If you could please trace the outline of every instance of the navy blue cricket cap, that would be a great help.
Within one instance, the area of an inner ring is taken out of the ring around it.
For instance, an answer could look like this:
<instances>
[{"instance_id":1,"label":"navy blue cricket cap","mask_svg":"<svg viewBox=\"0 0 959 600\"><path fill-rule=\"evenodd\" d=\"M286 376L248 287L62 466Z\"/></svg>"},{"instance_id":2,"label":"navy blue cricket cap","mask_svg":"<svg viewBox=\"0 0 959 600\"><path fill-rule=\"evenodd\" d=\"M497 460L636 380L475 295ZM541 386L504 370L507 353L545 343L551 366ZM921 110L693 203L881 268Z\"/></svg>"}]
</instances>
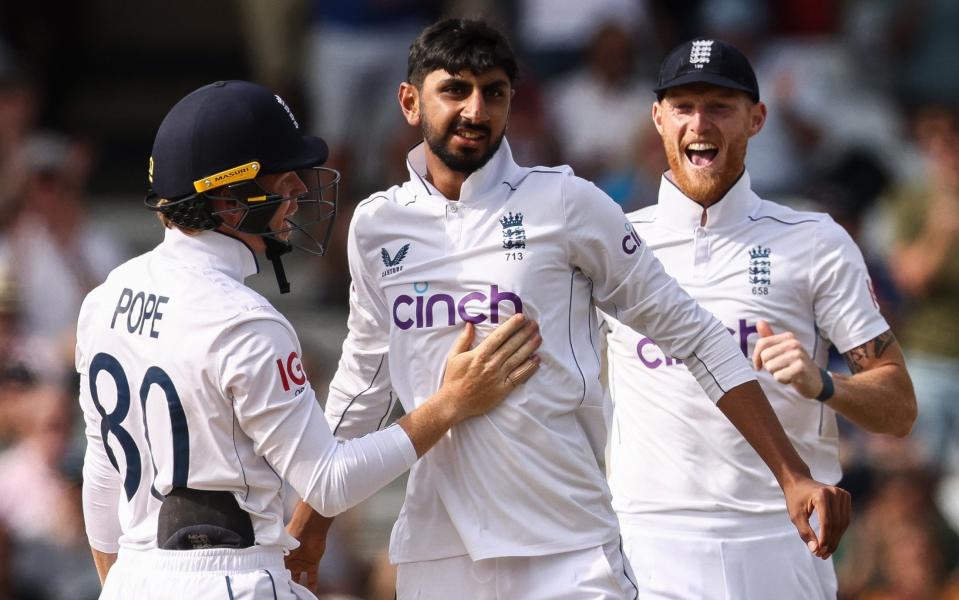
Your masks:
<instances>
[{"instance_id":1,"label":"navy blue cricket cap","mask_svg":"<svg viewBox=\"0 0 959 600\"><path fill-rule=\"evenodd\" d=\"M157 132L150 160L150 180L153 192L159 197L172 200L239 181L252 179L260 174L278 173L321 165L328 158L328 147L320 137L303 135L293 114L282 98L261 85L245 81L233 80L216 82L197 89L183 98L168 112Z\"/></svg>"},{"instance_id":2,"label":"navy blue cricket cap","mask_svg":"<svg viewBox=\"0 0 959 600\"><path fill-rule=\"evenodd\" d=\"M735 47L719 40L705 39L697 39L686 42L672 49L661 64L657 85L654 91L661 100L667 89L694 83L707 83L746 92L757 103L760 97L758 84L755 73L747 58Z\"/></svg>"}]
</instances>

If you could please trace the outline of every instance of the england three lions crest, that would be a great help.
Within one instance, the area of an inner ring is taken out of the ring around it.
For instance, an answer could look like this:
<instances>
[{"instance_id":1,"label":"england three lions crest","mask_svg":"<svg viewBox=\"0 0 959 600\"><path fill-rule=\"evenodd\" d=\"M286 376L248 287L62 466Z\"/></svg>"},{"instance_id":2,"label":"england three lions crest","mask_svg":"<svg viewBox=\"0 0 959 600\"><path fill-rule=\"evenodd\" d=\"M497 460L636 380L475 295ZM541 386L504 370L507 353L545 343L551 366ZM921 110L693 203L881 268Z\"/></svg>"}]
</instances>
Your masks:
<instances>
[{"instance_id":1,"label":"england three lions crest","mask_svg":"<svg viewBox=\"0 0 959 600\"><path fill-rule=\"evenodd\" d=\"M748 279L749 283L752 287L752 293L755 295L768 295L768 288L772 285L771 268L771 249L761 245L757 245L748 251L749 256Z\"/></svg>"},{"instance_id":2,"label":"england three lions crest","mask_svg":"<svg viewBox=\"0 0 959 600\"><path fill-rule=\"evenodd\" d=\"M503 244L504 249L526 249L526 233L523 224L523 214L509 212L499 220L502 226Z\"/></svg>"}]
</instances>

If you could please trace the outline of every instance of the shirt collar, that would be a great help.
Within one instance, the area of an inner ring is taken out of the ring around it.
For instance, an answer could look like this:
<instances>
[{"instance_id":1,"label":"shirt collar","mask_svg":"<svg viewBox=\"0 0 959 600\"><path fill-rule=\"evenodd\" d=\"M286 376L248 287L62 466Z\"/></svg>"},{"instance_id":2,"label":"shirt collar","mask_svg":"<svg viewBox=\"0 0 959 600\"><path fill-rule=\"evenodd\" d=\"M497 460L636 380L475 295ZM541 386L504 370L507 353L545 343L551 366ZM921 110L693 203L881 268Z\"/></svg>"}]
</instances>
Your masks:
<instances>
[{"instance_id":1,"label":"shirt collar","mask_svg":"<svg viewBox=\"0 0 959 600\"><path fill-rule=\"evenodd\" d=\"M158 246L158 252L179 262L185 262L195 266L217 270L240 282L249 276L259 272L258 264L253 250L239 239L214 231L202 231L194 235L188 235L175 228L165 229L164 241Z\"/></svg>"},{"instance_id":2,"label":"shirt collar","mask_svg":"<svg viewBox=\"0 0 959 600\"><path fill-rule=\"evenodd\" d=\"M504 136L498 150L482 168L469 175L462 185L459 200L463 202L468 202L482 197L509 179L509 172L516 168L508 141ZM412 148L407 155L407 167L410 175L410 179L416 194L423 194L445 198L427 179L426 152L426 144L422 142Z\"/></svg>"},{"instance_id":3,"label":"shirt collar","mask_svg":"<svg viewBox=\"0 0 959 600\"><path fill-rule=\"evenodd\" d=\"M706 228L713 229L736 225L744 221L758 209L761 200L751 189L749 174L745 170L738 180L722 199L706 209L707 215ZM700 226L703 207L684 194L665 174L662 176L658 199L657 221L675 229L684 230L694 229Z\"/></svg>"}]
</instances>

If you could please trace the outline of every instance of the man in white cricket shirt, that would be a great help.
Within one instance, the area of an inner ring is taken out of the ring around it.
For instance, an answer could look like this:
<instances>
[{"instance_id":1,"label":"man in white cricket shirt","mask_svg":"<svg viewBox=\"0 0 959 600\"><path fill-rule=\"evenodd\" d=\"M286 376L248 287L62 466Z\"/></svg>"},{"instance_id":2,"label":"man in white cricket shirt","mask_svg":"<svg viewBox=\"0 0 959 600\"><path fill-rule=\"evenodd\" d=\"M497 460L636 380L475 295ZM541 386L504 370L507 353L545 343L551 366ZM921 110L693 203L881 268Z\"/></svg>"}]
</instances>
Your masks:
<instances>
[{"instance_id":1,"label":"man in white cricket shirt","mask_svg":"<svg viewBox=\"0 0 959 600\"><path fill-rule=\"evenodd\" d=\"M697 305L662 269L610 198L566 168L521 167L513 161L505 135L517 64L503 35L478 21L445 20L428 27L411 46L407 81L400 85L398 100L408 123L422 129L424 141L408 154L409 181L361 201L351 224L348 248L352 278L350 328L325 412L334 434L346 440L379 428L397 397L411 411L434 392L442 380L444 357L461 322L474 323L483 333L517 312L540 322L542 367L536 378L514 390L498 409L457 426L411 471L405 503L393 530L389 557L398 565L397 598L449 599L635 598L636 585L621 552L618 528L605 478L597 462L606 440L594 304L647 331L674 354L686 357L699 383L742 428L781 479L798 525L818 552L831 552L848 521L849 497L844 491L814 482L785 437L739 349L716 319ZM815 505L828 524L818 541L805 519Z\"/></svg>"},{"instance_id":2,"label":"man in white cricket shirt","mask_svg":"<svg viewBox=\"0 0 959 600\"><path fill-rule=\"evenodd\" d=\"M762 129L766 113L751 65L738 50L718 40L698 40L679 45L662 62L652 117L662 139L671 169L662 177L658 204L628 215L630 221L665 268L702 305L720 318L741 352L752 359L762 385L790 439L818 481L834 483L840 479L836 411L869 431L906 435L916 415L914 395L899 346L879 312L862 257L849 235L825 214L800 212L760 199L752 190L744 165L747 140ZM640 597L722 600L835 598L837 585L832 562L812 557L789 523L789 505L771 472L699 387L687 362L655 341L650 329L630 325L614 311L608 311L609 384L614 402L609 479L627 554L639 578ZM825 372L829 345L834 343L850 365L851 377Z\"/></svg>"},{"instance_id":3,"label":"man in white cricket shirt","mask_svg":"<svg viewBox=\"0 0 959 600\"><path fill-rule=\"evenodd\" d=\"M152 191L146 202L168 226L158 247L118 267L84 301L79 319L76 358L88 445L84 465L83 505L87 531L106 599L314 598L291 580L282 557L297 544L285 528L284 513L299 496L324 514L333 515L364 499L410 467L450 427L493 406L538 368L536 326L520 317L510 320L470 352L471 325L456 340L441 387L424 404L390 428L346 443L333 439L300 361L301 348L290 322L242 281L259 270L255 253L267 254L282 288L288 287L279 257L294 246L322 255L335 208L337 172L320 167L328 152L322 139L301 135L295 118L281 98L261 86L239 80L210 84L186 96L169 111L158 131L150 163Z\"/></svg>"}]
</instances>

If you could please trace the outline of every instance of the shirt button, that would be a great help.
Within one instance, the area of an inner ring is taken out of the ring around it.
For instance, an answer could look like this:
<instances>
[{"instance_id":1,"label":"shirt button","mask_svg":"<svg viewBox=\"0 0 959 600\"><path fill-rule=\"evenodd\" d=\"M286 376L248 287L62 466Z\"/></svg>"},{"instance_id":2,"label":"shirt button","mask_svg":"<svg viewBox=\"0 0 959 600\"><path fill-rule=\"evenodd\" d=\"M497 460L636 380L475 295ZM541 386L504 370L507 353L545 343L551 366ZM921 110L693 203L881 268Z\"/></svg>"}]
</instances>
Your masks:
<instances>
[{"instance_id":1,"label":"shirt button","mask_svg":"<svg viewBox=\"0 0 959 600\"><path fill-rule=\"evenodd\" d=\"M453 204L451 205L450 206L450 212L455 214L458 210L458 206L454 204Z\"/></svg>"}]
</instances>

